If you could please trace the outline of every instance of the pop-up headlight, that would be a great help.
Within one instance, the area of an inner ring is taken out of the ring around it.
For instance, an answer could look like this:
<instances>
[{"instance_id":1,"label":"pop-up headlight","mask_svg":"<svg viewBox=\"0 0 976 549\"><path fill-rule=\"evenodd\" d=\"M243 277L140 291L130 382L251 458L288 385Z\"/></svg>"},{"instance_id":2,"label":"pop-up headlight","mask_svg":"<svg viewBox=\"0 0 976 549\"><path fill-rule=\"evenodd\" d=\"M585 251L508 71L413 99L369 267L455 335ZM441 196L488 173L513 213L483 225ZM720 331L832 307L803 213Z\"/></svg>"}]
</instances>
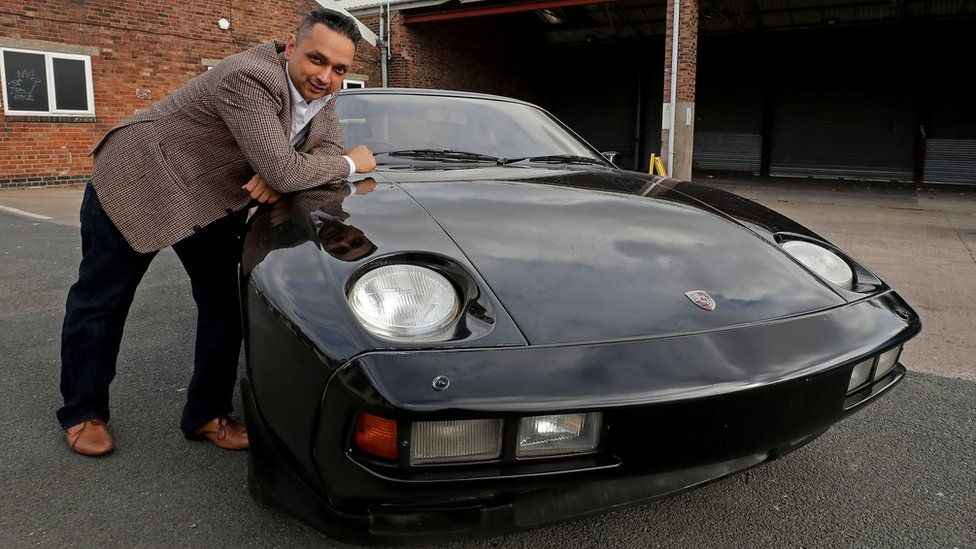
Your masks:
<instances>
[{"instance_id":1,"label":"pop-up headlight","mask_svg":"<svg viewBox=\"0 0 976 549\"><path fill-rule=\"evenodd\" d=\"M826 248L809 242L798 240L789 240L781 244L782 248L801 263L819 276L840 287L847 289L852 289L854 281L854 273L848 264L839 256Z\"/></svg>"},{"instance_id":2,"label":"pop-up headlight","mask_svg":"<svg viewBox=\"0 0 976 549\"><path fill-rule=\"evenodd\" d=\"M350 306L356 317L367 330L380 337L396 340L408 340L433 336L442 332L457 317L460 306L458 295L447 278L432 269L408 264L381 266L366 273L353 284L348 297Z\"/></svg>"}]
</instances>

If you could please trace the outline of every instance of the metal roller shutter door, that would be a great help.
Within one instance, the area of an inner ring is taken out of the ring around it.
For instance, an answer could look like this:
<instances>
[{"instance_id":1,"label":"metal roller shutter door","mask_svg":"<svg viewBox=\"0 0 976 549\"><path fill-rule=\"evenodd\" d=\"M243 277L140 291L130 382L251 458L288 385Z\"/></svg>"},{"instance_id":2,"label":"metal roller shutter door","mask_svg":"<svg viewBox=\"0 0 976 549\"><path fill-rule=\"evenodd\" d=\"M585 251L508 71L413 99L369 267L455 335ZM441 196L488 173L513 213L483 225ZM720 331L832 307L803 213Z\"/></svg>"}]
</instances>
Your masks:
<instances>
[{"instance_id":1,"label":"metal roller shutter door","mask_svg":"<svg viewBox=\"0 0 976 549\"><path fill-rule=\"evenodd\" d=\"M888 181L912 181L914 172L913 154L915 125L914 105L907 90L901 96L897 90L863 88L846 90L809 87L780 90L774 112L773 142L770 163L770 175L779 176L841 178Z\"/></svg>"},{"instance_id":2,"label":"metal roller shutter door","mask_svg":"<svg viewBox=\"0 0 976 549\"><path fill-rule=\"evenodd\" d=\"M572 64L558 69L551 74L548 82L551 100L551 112L575 131L593 146L602 151L614 150L620 152L616 164L624 168L632 168L635 164L634 152L637 105L638 74L635 56L618 47L569 48L554 60L563 61L571 60ZM586 79L580 82L580 67L602 66L599 80Z\"/></svg>"},{"instance_id":3,"label":"metal roller shutter door","mask_svg":"<svg viewBox=\"0 0 976 549\"><path fill-rule=\"evenodd\" d=\"M708 170L744 172L759 176L761 169L762 135L762 69L757 57L760 53L751 42L716 40L709 43L701 50L696 94L695 131L693 154L693 167L697 170Z\"/></svg>"},{"instance_id":4,"label":"metal roller shutter door","mask_svg":"<svg viewBox=\"0 0 976 549\"><path fill-rule=\"evenodd\" d=\"M929 135L926 144L923 180L927 183L976 185L976 101L960 79L957 80L950 78L957 73L943 72L945 81L935 83L931 103L932 114L927 125Z\"/></svg>"},{"instance_id":5,"label":"metal roller shutter door","mask_svg":"<svg viewBox=\"0 0 976 549\"><path fill-rule=\"evenodd\" d=\"M914 150L917 127L915 91L913 84L904 77L904 66L899 64L899 44L889 40L854 35L836 36L834 40L822 42L823 50L805 50L802 55L782 59L780 75L776 82L770 163L770 174L778 176L842 178L887 181L912 181L914 173Z\"/></svg>"},{"instance_id":6,"label":"metal roller shutter door","mask_svg":"<svg viewBox=\"0 0 976 549\"><path fill-rule=\"evenodd\" d=\"M961 139L928 139L926 146L924 177L925 183L976 185L976 139L967 140Z\"/></svg>"}]
</instances>

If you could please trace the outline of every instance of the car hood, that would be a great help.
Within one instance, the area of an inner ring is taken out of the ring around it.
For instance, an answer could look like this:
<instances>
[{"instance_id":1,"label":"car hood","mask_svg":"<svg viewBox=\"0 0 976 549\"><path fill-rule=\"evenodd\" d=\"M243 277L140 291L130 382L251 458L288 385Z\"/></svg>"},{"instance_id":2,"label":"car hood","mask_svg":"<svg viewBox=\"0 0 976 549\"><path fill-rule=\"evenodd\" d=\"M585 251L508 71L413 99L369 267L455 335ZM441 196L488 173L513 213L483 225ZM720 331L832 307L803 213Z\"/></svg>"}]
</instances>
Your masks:
<instances>
[{"instance_id":1,"label":"car hood","mask_svg":"<svg viewBox=\"0 0 976 549\"><path fill-rule=\"evenodd\" d=\"M602 168L520 169L512 166L483 169L385 172L441 226L489 285L531 345L636 338L714 330L844 305L845 300L791 259L768 237L674 188L675 181ZM704 290L716 301L714 311L698 307L685 293Z\"/></svg>"}]
</instances>

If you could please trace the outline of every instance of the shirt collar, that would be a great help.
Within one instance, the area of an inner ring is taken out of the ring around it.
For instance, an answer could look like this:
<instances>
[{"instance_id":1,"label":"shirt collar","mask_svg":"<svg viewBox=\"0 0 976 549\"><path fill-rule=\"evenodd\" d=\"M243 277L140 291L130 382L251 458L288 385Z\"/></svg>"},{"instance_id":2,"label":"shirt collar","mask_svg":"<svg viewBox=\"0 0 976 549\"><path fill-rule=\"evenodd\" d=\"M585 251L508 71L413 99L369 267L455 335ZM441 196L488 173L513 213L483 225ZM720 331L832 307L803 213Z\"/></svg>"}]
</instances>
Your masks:
<instances>
[{"instance_id":1,"label":"shirt collar","mask_svg":"<svg viewBox=\"0 0 976 549\"><path fill-rule=\"evenodd\" d=\"M293 83L288 70L288 61L285 65L286 71L286 78L291 95L293 108L298 105L303 104L310 106L320 104L324 104L334 96L337 92L324 96L309 103L303 98Z\"/></svg>"}]
</instances>

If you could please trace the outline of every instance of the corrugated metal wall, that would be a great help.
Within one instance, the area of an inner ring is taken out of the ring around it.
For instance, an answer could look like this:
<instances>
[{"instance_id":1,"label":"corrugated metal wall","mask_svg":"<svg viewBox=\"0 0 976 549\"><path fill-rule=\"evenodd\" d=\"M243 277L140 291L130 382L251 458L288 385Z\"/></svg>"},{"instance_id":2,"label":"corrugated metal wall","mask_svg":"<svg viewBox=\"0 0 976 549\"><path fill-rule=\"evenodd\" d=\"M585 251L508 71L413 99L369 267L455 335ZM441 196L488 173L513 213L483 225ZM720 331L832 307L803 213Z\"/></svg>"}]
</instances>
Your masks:
<instances>
[{"instance_id":1,"label":"corrugated metal wall","mask_svg":"<svg viewBox=\"0 0 976 549\"><path fill-rule=\"evenodd\" d=\"M966 74L957 63L971 45L967 40L976 30L976 21L911 26L901 25L766 33L760 37L745 35L707 36L700 40L699 51L694 169L760 173L764 130L767 141L769 174L775 176L838 178L910 182L916 179L919 147L924 149L924 182L976 184L976 98L963 83ZM762 125L764 108L768 124Z\"/></svg>"},{"instance_id":2,"label":"corrugated metal wall","mask_svg":"<svg viewBox=\"0 0 976 549\"><path fill-rule=\"evenodd\" d=\"M914 174L914 139L916 128L916 114L911 88L900 86L885 70L868 65L859 73L817 70L787 73L777 83L776 103L774 107L770 175L778 176L842 178L886 181L890 180L911 182Z\"/></svg>"},{"instance_id":3,"label":"corrugated metal wall","mask_svg":"<svg viewBox=\"0 0 976 549\"><path fill-rule=\"evenodd\" d=\"M958 63L972 46L968 39L976 33L976 20L927 24L866 26L700 37L697 75L694 169L761 174L765 139L769 175L911 182L921 175L925 182L976 184L976 98L962 82L967 73ZM549 109L599 149L621 151L618 166L647 170L647 154L660 152L660 117L663 98L663 41L655 40L642 44L624 43L552 47L549 64L540 68ZM642 130L640 154L634 154L639 99ZM916 174L920 164L919 152L924 152L924 173Z\"/></svg>"},{"instance_id":4,"label":"corrugated metal wall","mask_svg":"<svg viewBox=\"0 0 976 549\"><path fill-rule=\"evenodd\" d=\"M926 129L924 172L924 182L939 184L961 184L976 185L976 99L971 86L962 84L960 71L953 71L948 67L938 67L943 69L934 74L924 99L927 112L923 122Z\"/></svg>"},{"instance_id":5,"label":"corrugated metal wall","mask_svg":"<svg viewBox=\"0 0 976 549\"><path fill-rule=\"evenodd\" d=\"M713 41L713 47L707 48L708 54L700 56L697 71L695 129L693 156L693 169L743 172L760 175L762 140L762 94L763 74L760 48L748 37L724 37Z\"/></svg>"}]
</instances>

